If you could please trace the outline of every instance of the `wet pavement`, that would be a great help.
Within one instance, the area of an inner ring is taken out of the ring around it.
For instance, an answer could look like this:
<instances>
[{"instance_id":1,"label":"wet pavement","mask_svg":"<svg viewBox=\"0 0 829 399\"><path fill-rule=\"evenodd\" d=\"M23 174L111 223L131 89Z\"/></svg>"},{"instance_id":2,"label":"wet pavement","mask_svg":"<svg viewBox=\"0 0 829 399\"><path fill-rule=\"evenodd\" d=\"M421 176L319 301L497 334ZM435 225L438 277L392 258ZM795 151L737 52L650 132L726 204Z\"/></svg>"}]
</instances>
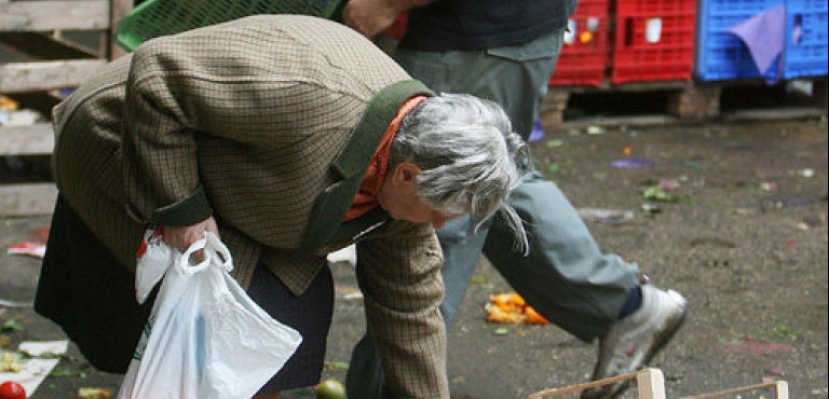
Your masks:
<instances>
[{"instance_id":1,"label":"wet pavement","mask_svg":"<svg viewBox=\"0 0 829 399\"><path fill-rule=\"evenodd\" d=\"M539 169L556 182L582 212L602 248L639 264L656 285L681 291L690 302L689 320L674 340L651 364L665 373L668 398L681 398L706 392L776 380L787 380L791 398L827 398L828 297L827 278L827 123L825 118L798 120L634 127L630 126L563 128L532 144ZM449 370L454 399L518 399L540 390L585 382L593 368L597 344L580 342L554 326L503 325L486 322L483 308L490 294L510 291L509 285L482 259L455 324L450 329ZM0 219L0 299L28 303L33 297L39 270L38 258L5 252L13 244L28 240L37 241L50 221L48 215ZM332 264L337 286L337 300L324 376L343 379L351 347L363 333L362 305L350 264ZM92 370L70 345L69 352L32 395L33 399L76 399L80 387L104 388L115 394L121 377ZM0 306L0 322L5 352L16 349L18 342L63 339L63 334L55 325L35 314L30 307ZM309 389L285 393L287 399L313 397ZM774 397L767 390L738 396L745 399Z\"/></svg>"}]
</instances>

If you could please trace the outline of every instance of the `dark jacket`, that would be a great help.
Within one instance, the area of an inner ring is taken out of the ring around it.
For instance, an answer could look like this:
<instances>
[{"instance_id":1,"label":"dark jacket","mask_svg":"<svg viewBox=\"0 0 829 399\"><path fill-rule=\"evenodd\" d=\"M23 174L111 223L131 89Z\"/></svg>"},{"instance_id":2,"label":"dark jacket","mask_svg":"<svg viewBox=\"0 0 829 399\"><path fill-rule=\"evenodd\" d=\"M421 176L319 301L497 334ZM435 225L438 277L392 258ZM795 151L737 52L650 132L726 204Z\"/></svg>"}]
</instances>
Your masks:
<instances>
[{"instance_id":1,"label":"dark jacket","mask_svg":"<svg viewBox=\"0 0 829 399\"><path fill-rule=\"evenodd\" d=\"M576 0L443 0L409 11L407 31L400 44L400 48L424 51L446 51L469 50L518 45L551 33L566 27L568 19L576 9Z\"/></svg>"}]
</instances>

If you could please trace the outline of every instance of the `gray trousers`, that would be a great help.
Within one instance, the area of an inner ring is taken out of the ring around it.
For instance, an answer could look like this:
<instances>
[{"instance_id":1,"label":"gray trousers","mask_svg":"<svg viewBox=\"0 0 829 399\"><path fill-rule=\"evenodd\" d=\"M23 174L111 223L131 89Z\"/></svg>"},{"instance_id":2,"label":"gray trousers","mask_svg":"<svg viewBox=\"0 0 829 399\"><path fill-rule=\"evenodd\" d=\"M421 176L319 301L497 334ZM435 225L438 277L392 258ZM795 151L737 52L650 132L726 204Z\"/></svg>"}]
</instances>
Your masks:
<instances>
[{"instance_id":1,"label":"gray trousers","mask_svg":"<svg viewBox=\"0 0 829 399\"><path fill-rule=\"evenodd\" d=\"M530 250L527 256L514 250L515 237L507 226L496 217L474 232L475 222L468 217L451 220L437 232L446 259L442 270L446 291L441 308L447 327L451 325L465 294L482 252L506 280L528 303L552 323L587 342L604 335L617 319L630 289L638 285L638 265L624 262L617 254L603 254L577 211L556 185L534 170L526 175L522 183L513 193L509 201L526 223L530 239ZM562 46L563 31L522 45L476 51L434 53L398 50L393 57L415 78L424 82L437 92L467 93L499 102L511 117L515 131L527 138L538 115L547 85ZM375 347L368 333L354 348L346 380L348 397L364 399L397 398L383 390L383 372Z\"/></svg>"}]
</instances>

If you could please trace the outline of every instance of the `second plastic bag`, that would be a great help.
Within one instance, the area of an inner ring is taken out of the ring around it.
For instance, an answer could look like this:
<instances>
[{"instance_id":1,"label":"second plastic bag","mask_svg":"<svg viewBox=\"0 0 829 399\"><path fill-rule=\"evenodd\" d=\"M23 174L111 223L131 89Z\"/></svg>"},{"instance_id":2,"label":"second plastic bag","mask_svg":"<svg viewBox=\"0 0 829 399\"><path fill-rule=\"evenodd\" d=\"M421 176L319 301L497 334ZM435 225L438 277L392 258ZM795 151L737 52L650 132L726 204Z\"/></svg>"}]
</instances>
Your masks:
<instances>
[{"instance_id":1,"label":"second plastic bag","mask_svg":"<svg viewBox=\"0 0 829 399\"><path fill-rule=\"evenodd\" d=\"M165 273L151 314L119 392L118 399L191 399L250 398L278 371L293 354L301 342L300 333L274 319L252 301L229 273L233 266L229 250L214 234L206 233L205 238L196 242L183 254L177 255ZM189 261L193 253L203 249L205 260L192 266Z\"/></svg>"}]
</instances>

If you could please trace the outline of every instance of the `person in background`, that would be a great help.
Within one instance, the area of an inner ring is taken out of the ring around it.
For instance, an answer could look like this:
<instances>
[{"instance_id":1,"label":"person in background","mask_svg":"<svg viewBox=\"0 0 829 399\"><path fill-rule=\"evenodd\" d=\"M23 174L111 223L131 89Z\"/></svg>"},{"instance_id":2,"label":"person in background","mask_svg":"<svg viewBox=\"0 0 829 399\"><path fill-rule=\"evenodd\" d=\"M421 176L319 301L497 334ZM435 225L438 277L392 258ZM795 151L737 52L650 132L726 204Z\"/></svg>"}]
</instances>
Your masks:
<instances>
[{"instance_id":1,"label":"person in background","mask_svg":"<svg viewBox=\"0 0 829 399\"><path fill-rule=\"evenodd\" d=\"M385 367L387 387L396 397L448 399L445 329L439 310L444 288L440 275L442 256L434 229L463 214L473 214L483 220L494 214L513 227L514 244L528 244L519 218L505 200L530 165L528 146L512 129L508 116L496 103L465 94L436 94L410 76L369 40L343 25L325 19L295 15L268 15L251 17L151 40L100 70L54 110L56 142L53 159L59 192L35 301L35 311L59 324L96 369L124 373L130 361L154 300L138 307L133 284L137 252L147 226L159 226L166 243L183 251L208 231L218 234L234 256L233 276L246 288L248 295L274 318L300 332L304 341L286 364L259 392L256 398L278 398L282 390L318 384L321 375L334 302L333 279L324 259L330 251L356 243L360 256L357 275L366 300L366 316Z\"/></svg>"},{"instance_id":2,"label":"person in background","mask_svg":"<svg viewBox=\"0 0 829 399\"><path fill-rule=\"evenodd\" d=\"M453 321L482 252L505 279L532 307L551 322L587 343L599 339L598 358L592 376L594 380L613 376L641 368L669 341L686 318L686 300L677 292L658 288L641 278L638 265L626 261L616 254L603 253L574 207L556 185L532 169L511 196L510 203L523 219L530 238L529 254L513 250L508 228L498 219L487 220L482 228L474 229L481 221L473 217L458 218L448 223L437 232L446 259L442 271L447 293L440 308L448 327ZM499 0L349 0L343 10L343 22L371 39L387 29L401 13L407 12L407 29L392 56L403 68L438 92L462 92L494 100L506 109L518 133L527 139L536 120L561 48L566 25L576 6L576 0L505 1ZM354 348L346 384L349 397L369 399L390 397L384 391L386 366L380 362L372 335L368 333ZM622 383L586 390L581 394L584 399L606 398L618 395L628 386Z\"/></svg>"}]
</instances>

